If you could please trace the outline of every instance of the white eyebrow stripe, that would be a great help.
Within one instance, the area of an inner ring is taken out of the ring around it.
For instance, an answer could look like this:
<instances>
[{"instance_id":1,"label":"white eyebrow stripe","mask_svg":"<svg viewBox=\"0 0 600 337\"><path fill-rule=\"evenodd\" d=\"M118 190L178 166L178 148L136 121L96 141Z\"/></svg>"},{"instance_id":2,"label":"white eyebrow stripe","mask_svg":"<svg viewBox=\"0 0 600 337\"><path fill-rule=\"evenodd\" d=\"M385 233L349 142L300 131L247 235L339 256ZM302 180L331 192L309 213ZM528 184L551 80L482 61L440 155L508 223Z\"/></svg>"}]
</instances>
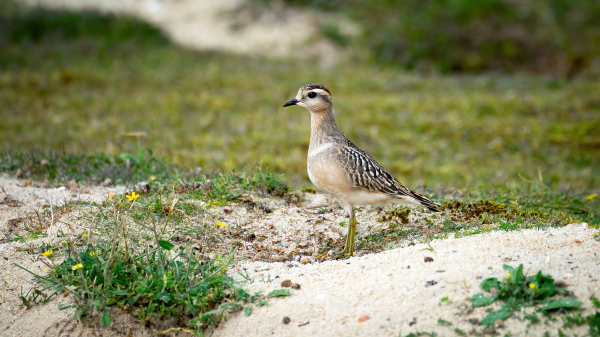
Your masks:
<instances>
[{"instance_id":1,"label":"white eyebrow stripe","mask_svg":"<svg viewBox=\"0 0 600 337\"><path fill-rule=\"evenodd\" d=\"M318 89L313 89L308 92L314 92L319 94L323 94L324 93L328 95L330 94L326 92L328 91L322 90L324 89L320 89L316 88Z\"/></svg>"}]
</instances>

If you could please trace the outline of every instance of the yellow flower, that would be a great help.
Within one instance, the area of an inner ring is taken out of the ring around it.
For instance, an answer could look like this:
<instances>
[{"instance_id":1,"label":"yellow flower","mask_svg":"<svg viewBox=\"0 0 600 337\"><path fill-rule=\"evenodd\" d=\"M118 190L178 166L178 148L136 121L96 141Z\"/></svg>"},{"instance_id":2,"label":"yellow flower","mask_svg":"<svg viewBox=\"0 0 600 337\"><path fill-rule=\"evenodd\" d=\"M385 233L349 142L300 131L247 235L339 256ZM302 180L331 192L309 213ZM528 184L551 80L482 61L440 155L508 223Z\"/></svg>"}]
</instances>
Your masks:
<instances>
[{"instance_id":1,"label":"yellow flower","mask_svg":"<svg viewBox=\"0 0 600 337\"><path fill-rule=\"evenodd\" d=\"M93 258L94 254L93 251L92 253L91 251L90 256L92 256Z\"/></svg>"},{"instance_id":2,"label":"yellow flower","mask_svg":"<svg viewBox=\"0 0 600 337\"><path fill-rule=\"evenodd\" d=\"M528 286L532 289L536 288L535 287L535 284L532 283Z\"/></svg>"},{"instance_id":3,"label":"yellow flower","mask_svg":"<svg viewBox=\"0 0 600 337\"><path fill-rule=\"evenodd\" d=\"M44 256L48 257L52 255L53 253L53 251L51 250L49 250L41 254Z\"/></svg>"},{"instance_id":4,"label":"yellow flower","mask_svg":"<svg viewBox=\"0 0 600 337\"><path fill-rule=\"evenodd\" d=\"M63 239L62 244L66 244L66 243Z\"/></svg>"},{"instance_id":5,"label":"yellow flower","mask_svg":"<svg viewBox=\"0 0 600 337\"><path fill-rule=\"evenodd\" d=\"M86 236L88 235L85 233L83 233L84 238Z\"/></svg>"},{"instance_id":6,"label":"yellow flower","mask_svg":"<svg viewBox=\"0 0 600 337\"><path fill-rule=\"evenodd\" d=\"M216 221L216 225L220 227L223 226L227 225L225 224L227 223L217 222Z\"/></svg>"},{"instance_id":7,"label":"yellow flower","mask_svg":"<svg viewBox=\"0 0 600 337\"><path fill-rule=\"evenodd\" d=\"M507 273L509 274L506 276L510 278L512 276L511 273Z\"/></svg>"},{"instance_id":8,"label":"yellow flower","mask_svg":"<svg viewBox=\"0 0 600 337\"><path fill-rule=\"evenodd\" d=\"M48 270L46 267L45 269L46 273Z\"/></svg>"},{"instance_id":9,"label":"yellow flower","mask_svg":"<svg viewBox=\"0 0 600 337\"><path fill-rule=\"evenodd\" d=\"M127 199L130 201L132 201L138 198L139 197L139 193L138 195L135 191L130 194L132 195L126 195Z\"/></svg>"},{"instance_id":10,"label":"yellow flower","mask_svg":"<svg viewBox=\"0 0 600 337\"><path fill-rule=\"evenodd\" d=\"M154 181L155 179L156 181L156 177L154 176L150 176L150 180Z\"/></svg>"},{"instance_id":11,"label":"yellow flower","mask_svg":"<svg viewBox=\"0 0 600 337\"><path fill-rule=\"evenodd\" d=\"M592 200L598 195L596 194L591 194L589 195L584 199L588 200Z\"/></svg>"},{"instance_id":12,"label":"yellow flower","mask_svg":"<svg viewBox=\"0 0 600 337\"><path fill-rule=\"evenodd\" d=\"M83 267L82 263L80 263L72 267L73 272L74 271Z\"/></svg>"},{"instance_id":13,"label":"yellow flower","mask_svg":"<svg viewBox=\"0 0 600 337\"><path fill-rule=\"evenodd\" d=\"M57 270L53 269L52 268L52 272L55 272Z\"/></svg>"}]
</instances>

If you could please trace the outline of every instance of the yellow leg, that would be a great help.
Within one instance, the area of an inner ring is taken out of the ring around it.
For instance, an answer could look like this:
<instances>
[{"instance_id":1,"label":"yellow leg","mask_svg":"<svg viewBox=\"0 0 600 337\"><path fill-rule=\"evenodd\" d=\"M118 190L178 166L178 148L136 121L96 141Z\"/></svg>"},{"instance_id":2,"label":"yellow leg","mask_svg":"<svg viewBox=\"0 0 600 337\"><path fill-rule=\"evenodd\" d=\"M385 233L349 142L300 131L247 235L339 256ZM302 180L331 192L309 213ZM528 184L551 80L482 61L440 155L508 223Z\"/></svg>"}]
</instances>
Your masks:
<instances>
[{"instance_id":1,"label":"yellow leg","mask_svg":"<svg viewBox=\"0 0 600 337\"><path fill-rule=\"evenodd\" d=\"M352 207L350 214L350 222L344 250L340 253L335 255L334 259L350 258L353 254L355 242L355 237L357 221Z\"/></svg>"}]
</instances>

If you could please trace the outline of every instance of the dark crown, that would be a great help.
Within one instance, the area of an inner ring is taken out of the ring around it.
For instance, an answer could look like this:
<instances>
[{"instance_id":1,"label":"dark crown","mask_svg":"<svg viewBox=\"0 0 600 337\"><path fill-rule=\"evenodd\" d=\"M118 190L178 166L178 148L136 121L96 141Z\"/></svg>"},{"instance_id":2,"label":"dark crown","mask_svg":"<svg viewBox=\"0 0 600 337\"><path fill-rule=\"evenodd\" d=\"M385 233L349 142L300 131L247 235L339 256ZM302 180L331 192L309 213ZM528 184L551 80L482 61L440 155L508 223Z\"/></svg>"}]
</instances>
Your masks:
<instances>
[{"instance_id":1,"label":"dark crown","mask_svg":"<svg viewBox=\"0 0 600 337\"><path fill-rule=\"evenodd\" d=\"M324 85L316 83L310 83L312 84L307 84L305 85L301 88L303 91L306 90L321 89L327 92L331 95L331 93Z\"/></svg>"}]
</instances>

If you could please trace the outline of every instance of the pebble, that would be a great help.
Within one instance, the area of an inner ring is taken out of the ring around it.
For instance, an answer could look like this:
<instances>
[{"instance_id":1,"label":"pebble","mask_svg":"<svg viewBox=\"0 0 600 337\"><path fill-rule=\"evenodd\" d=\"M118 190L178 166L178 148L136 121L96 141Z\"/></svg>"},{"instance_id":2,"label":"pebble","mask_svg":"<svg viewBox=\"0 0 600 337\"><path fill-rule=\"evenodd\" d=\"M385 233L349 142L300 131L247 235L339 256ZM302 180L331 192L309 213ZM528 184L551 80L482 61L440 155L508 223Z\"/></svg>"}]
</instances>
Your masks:
<instances>
[{"instance_id":1,"label":"pebble","mask_svg":"<svg viewBox=\"0 0 600 337\"><path fill-rule=\"evenodd\" d=\"M291 286L292 284L291 280L289 279L287 279L283 281L282 280L281 285L282 287L286 287L286 288Z\"/></svg>"},{"instance_id":2,"label":"pebble","mask_svg":"<svg viewBox=\"0 0 600 337\"><path fill-rule=\"evenodd\" d=\"M300 284L296 283L292 283L291 286L291 288L299 290L300 288L301 290L301 288Z\"/></svg>"},{"instance_id":3,"label":"pebble","mask_svg":"<svg viewBox=\"0 0 600 337\"><path fill-rule=\"evenodd\" d=\"M286 317L283 318L283 324L289 324L291 320L290 318L286 316Z\"/></svg>"},{"instance_id":4,"label":"pebble","mask_svg":"<svg viewBox=\"0 0 600 337\"><path fill-rule=\"evenodd\" d=\"M369 316L363 315L364 316L360 316L358 319L358 322L364 322L368 320L369 318Z\"/></svg>"}]
</instances>

